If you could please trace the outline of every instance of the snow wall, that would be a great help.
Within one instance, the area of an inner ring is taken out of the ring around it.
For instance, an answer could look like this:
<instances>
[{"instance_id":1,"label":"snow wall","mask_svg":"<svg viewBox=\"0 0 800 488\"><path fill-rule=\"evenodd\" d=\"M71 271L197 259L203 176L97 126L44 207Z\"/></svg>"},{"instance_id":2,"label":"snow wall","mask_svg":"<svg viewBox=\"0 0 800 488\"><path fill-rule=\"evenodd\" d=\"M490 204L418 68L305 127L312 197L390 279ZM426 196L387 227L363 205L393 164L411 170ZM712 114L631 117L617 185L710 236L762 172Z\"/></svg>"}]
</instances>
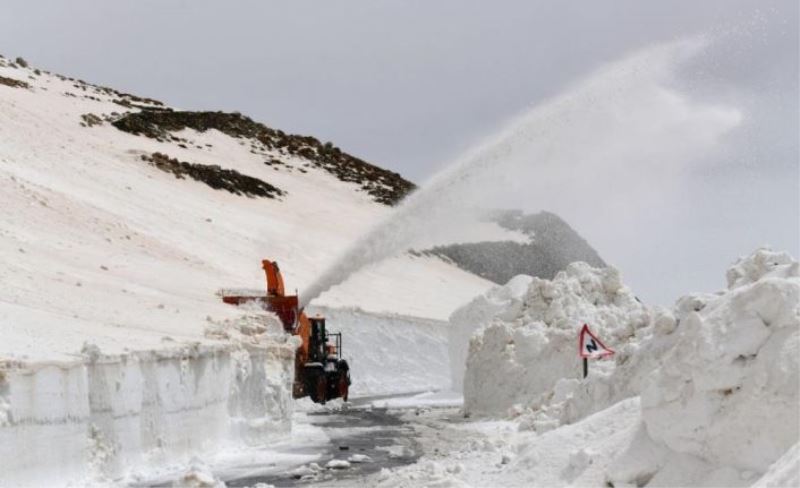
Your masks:
<instances>
[{"instance_id":1,"label":"snow wall","mask_svg":"<svg viewBox=\"0 0 800 488\"><path fill-rule=\"evenodd\" d=\"M183 346L117 355L103 355L95 346L86 346L80 359L72 363L0 364L0 486L42 486L78 484L117 479L177 462L186 462L191 456L224 448L233 444L262 442L289 429L292 410L291 390L296 343L288 336L273 335L267 339L264 335L232 344Z\"/></svg>"},{"instance_id":2,"label":"snow wall","mask_svg":"<svg viewBox=\"0 0 800 488\"><path fill-rule=\"evenodd\" d=\"M343 332L343 356L348 360L351 370L351 396L363 396L406 393L446 389L450 384L447 337L448 322L431 319L393 314L378 314L354 308L334 308L310 306L309 311L311 315L318 313L326 317L328 332Z\"/></svg>"},{"instance_id":3,"label":"snow wall","mask_svg":"<svg viewBox=\"0 0 800 488\"><path fill-rule=\"evenodd\" d=\"M518 313L522 303L522 298L526 293L533 278L526 275L516 275L506 285L492 288L485 293L475 298L467 305L456 310L449 318L448 339L448 349L450 365L451 385L453 391L462 392L470 339L476 330L490 324L494 318L511 318Z\"/></svg>"}]
</instances>

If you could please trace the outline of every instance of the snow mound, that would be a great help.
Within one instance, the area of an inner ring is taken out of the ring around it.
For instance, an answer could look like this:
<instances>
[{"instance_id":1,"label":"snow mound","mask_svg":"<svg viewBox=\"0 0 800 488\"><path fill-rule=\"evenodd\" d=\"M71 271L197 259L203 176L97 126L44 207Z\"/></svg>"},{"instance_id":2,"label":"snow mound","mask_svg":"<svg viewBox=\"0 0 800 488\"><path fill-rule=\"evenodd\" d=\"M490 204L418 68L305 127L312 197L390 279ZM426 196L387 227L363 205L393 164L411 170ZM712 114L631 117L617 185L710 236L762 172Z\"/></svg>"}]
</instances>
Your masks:
<instances>
[{"instance_id":1,"label":"snow mound","mask_svg":"<svg viewBox=\"0 0 800 488\"><path fill-rule=\"evenodd\" d=\"M762 249L738 261L727 273L729 288L720 294L683 297L678 303L677 341L651 378L650 385L642 392L642 415L649 435L674 451L694 455L712 464L762 472L799 440L800 433L797 420L800 415L798 392L800 345L800 274L797 262L786 254Z\"/></svg>"},{"instance_id":2,"label":"snow mound","mask_svg":"<svg viewBox=\"0 0 800 488\"><path fill-rule=\"evenodd\" d=\"M180 479L175 481L172 485L175 488L225 488L225 483L218 479L213 473L210 468L203 463L199 459L195 458Z\"/></svg>"},{"instance_id":3,"label":"snow mound","mask_svg":"<svg viewBox=\"0 0 800 488\"><path fill-rule=\"evenodd\" d=\"M522 302L522 298L526 293L533 278L526 275L516 275L506 285L494 287L465 305L456 310L450 317L448 349L453 390L459 392L463 391L463 383L470 338L476 330L487 325L498 315L507 316L512 316L519 312Z\"/></svg>"},{"instance_id":4,"label":"snow mound","mask_svg":"<svg viewBox=\"0 0 800 488\"><path fill-rule=\"evenodd\" d=\"M612 349L620 350L633 341L638 331L650 324L650 313L622 282L619 272L613 268L594 268L581 261L570 265L552 280L532 279L520 303L512 303L501 313L496 313L489 325L482 328L473 336L470 344L464 381L465 410L469 413L484 414L501 414L518 404L534 404L540 401L543 395L553 395L553 389L560 380L570 380L560 389L574 390L581 375L581 363L577 353L577 336L584 322ZM592 375L610 375L614 369L614 361L592 361Z\"/></svg>"}]
</instances>

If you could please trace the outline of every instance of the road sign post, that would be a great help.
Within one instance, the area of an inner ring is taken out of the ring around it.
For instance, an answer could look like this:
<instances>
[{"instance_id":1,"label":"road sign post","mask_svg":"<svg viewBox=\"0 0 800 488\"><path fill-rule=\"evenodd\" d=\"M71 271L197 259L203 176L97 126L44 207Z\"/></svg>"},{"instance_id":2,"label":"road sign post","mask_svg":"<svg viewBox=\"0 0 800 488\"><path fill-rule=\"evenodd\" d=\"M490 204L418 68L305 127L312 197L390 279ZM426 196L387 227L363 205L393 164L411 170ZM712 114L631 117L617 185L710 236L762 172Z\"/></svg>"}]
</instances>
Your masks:
<instances>
[{"instance_id":1,"label":"road sign post","mask_svg":"<svg viewBox=\"0 0 800 488\"><path fill-rule=\"evenodd\" d=\"M605 346L589 329L588 324L584 324L579 335L579 355L583 360L583 378L588 377L588 359L594 359L608 357L614 354L614 351Z\"/></svg>"}]
</instances>

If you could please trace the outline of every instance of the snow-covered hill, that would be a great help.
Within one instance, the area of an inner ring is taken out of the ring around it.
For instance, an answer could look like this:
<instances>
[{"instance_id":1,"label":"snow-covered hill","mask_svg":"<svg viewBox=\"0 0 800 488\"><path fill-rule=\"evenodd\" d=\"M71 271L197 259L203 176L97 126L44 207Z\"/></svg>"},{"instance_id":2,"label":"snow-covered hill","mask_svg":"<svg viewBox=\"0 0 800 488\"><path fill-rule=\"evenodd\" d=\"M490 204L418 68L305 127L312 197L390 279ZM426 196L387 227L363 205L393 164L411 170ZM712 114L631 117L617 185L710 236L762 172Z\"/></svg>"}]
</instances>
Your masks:
<instances>
[{"instance_id":1,"label":"snow-covered hill","mask_svg":"<svg viewBox=\"0 0 800 488\"><path fill-rule=\"evenodd\" d=\"M0 485L35 486L115 479L140 467L185 461L189 455L234 444L265 442L288 428L292 409L290 394L294 344L268 316L250 316L221 302L216 292L224 288L263 288L262 257L280 261L287 286L301 291L361 234L391 213L391 206L414 187L409 181L309 137L288 135L236 114L179 111L157 102L42 71L0 57L0 367ZM433 353L442 363L446 349L441 326L451 311L492 284L437 258L402 255L364 270L313 303L382 313L381 327L402 328L396 334L412 344L417 333L432 337ZM354 347L369 339L355 337L366 324L357 311L336 314ZM364 392L391 391L376 378L363 378L359 387ZM440 384L445 375L430 375L420 363L420 383L427 387ZM501 238L517 238L514 233L495 226L490 230ZM409 370L406 384L414 386L416 375ZM353 370L369 368L369 359Z\"/></svg>"},{"instance_id":2,"label":"snow-covered hill","mask_svg":"<svg viewBox=\"0 0 800 488\"><path fill-rule=\"evenodd\" d=\"M177 341L202 341L207 318L224 319L236 313L220 303L214 292L225 287L263 288L260 258L278 259L289 287L301 290L355 238L391 211L389 205L414 186L395 174L369 165L313 138L286 135L237 114L173 111L160 103L0 60L0 171L3 226L0 230L0 307L1 355L19 360L66 358L78 353L87 339L109 352L160 346L166 335ZM412 313L444 319L451 310L488 286L486 281L434 259L417 260L409 256L381 276L389 301L352 287L327 301L381 311ZM446 287L451 300L421 309L419 298L439 294ZM413 278L397 271L407 266L415 268Z\"/></svg>"}]
</instances>

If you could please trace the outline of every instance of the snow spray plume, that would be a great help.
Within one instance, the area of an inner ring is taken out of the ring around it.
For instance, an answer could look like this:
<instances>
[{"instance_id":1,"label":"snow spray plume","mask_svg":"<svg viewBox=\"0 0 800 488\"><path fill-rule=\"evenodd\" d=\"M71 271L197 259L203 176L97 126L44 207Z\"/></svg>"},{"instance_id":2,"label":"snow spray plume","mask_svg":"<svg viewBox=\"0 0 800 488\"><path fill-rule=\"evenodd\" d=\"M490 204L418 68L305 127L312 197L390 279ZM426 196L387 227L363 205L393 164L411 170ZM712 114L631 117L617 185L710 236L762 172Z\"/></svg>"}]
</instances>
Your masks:
<instances>
[{"instance_id":1,"label":"snow spray plume","mask_svg":"<svg viewBox=\"0 0 800 488\"><path fill-rule=\"evenodd\" d=\"M624 208L627 213L663 203L664 193L675 188L687 167L716 145L721 136L739 123L742 115L735 109L695 103L666 86L682 63L702 50L708 44L703 38L696 38L652 46L604 67L564 93L528 111L511 123L508 128L467 153L406 199L393 213L347 251L308 288L302 298L305 305L364 266L383 260L407 249L432 229L447 226L468 207L500 207L548 208L561 212L559 201L568 206L562 212L578 220L583 211L590 220L597 220L596 201L608 208Z\"/></svg>"}]
</instances>

